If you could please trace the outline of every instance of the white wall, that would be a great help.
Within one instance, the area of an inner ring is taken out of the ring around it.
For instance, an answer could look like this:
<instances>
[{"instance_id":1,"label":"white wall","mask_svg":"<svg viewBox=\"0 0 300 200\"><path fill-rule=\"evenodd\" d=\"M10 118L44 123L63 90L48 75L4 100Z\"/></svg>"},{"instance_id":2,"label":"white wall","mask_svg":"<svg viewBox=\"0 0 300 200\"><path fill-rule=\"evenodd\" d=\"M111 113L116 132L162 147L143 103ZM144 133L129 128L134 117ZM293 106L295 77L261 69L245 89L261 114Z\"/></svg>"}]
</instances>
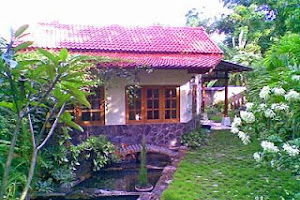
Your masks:
<instances>
[{"instance_id":1,"label":"white wall","mask_svg":"<svg viewBox=\"0 0 300 200\"><path fill-rule=\"evenodd\" d=\"M151 73L147 73L144 69L138 75L140 80L139 85L180 85L180 122L187 122L192 119L191 105L192 103L192 94L190 88L189 81L194 74L188 74L187 70L155 70ZM126 124L125 86L133 84L133 80L127 80L124 78L120 78L116 77L111 79L109 85L106 89L106 94L107 104L105 116L105 125L122 125ZM196 76L196 81L197 85L199 81L199 76ZM199 91L197 97L202 98ZM200 114L200 105L197 109ZM199 105L201 101L199 99L198 104Z\"/></svg>"}]
</instances>

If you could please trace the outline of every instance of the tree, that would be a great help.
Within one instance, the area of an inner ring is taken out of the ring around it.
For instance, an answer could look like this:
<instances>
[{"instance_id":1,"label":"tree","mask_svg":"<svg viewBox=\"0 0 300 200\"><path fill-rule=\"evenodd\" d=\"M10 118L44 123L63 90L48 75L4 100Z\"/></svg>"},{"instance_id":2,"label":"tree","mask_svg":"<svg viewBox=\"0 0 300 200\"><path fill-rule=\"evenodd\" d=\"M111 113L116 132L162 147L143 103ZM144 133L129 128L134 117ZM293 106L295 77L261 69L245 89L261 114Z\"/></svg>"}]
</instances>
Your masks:
<instances>
[{"instance_id":1,"label":"tree","mask_svg":"<svg viewBox=\"0 0 300 200\"><path fill-rule=\"evenodd\" d=\"M26 48L32 44L32 42L24 42L15 47L14 44L19 38L23 37L28 26L24 25L15 32L11 34L11 39L8 43L2 38L1 45L1 50L0 69L0 78L2 85L0 92L0 107L8 114L16 117L16 121L10 144L10 148L7 156L5 168L2 181L0 197L4 198L12 160L20 130L24 123L28 128L31 136L32 148L32 155L30 167L27 178L27 182L21 195L20 200L25 199L33 177L38 153L45 145L51 137L59 124L63 124L77 129L82 131L82 128L73 122L70 114L64 111L67 104L71 102L78 102L88 107L90 107L82 87L91 84L85 80L84 70L87 64L83 62L88 58L80 56L73 57L69 56L67 50L63 48L57 55L42 49L38 49L39 54L43 55L42 59L38 59L18 60L18 51ZM42 122L42 126L36 129L35 122L31 119L38 115L41 108L47 111ZM50 129L46 128L50 123Z\"/></svg>"}]
</instances>

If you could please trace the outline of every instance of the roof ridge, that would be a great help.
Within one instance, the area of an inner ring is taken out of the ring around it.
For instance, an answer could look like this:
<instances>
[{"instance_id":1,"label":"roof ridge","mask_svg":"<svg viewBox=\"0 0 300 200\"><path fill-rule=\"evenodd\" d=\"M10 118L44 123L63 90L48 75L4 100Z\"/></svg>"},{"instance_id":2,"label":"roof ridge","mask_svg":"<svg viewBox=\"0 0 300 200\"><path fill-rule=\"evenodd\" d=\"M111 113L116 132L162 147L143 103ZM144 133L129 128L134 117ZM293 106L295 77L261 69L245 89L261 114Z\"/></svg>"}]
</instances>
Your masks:
<instances>
[{"instance_id":1,"label":"roof ridge","mask_svg":"<svg viewBox=\"0 0 300 200\"><path fill-rule=\"evenodd\" d=\"M106 27L114 27L133 28L143 28L156 27L169 28L176 29L181 28L188 29L201 30L205 32L206 32L204 27L202 26L198 27L182 26L175 26L159 24L147 25L130 25L112 24L108 25L86 24L66 23L62 23L56 20L52 21L46 22L38 22L31 25L53 25L68 26L87 27L101 28Z\"/></svg>"}]
</instances>

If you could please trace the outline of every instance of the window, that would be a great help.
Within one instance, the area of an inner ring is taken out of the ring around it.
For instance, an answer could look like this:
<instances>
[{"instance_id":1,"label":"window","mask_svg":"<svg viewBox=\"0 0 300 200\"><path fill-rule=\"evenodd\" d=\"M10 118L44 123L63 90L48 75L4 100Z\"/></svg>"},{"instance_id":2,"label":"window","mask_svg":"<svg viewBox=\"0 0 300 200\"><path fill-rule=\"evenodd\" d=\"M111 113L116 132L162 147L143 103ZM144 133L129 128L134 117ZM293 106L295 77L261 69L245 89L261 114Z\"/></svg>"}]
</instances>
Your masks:
<instances>
[{"instance_id":1,"label":"window","mask_svg":"<svg viewBox=\"0 0 300 200\"><path fill-rule=\"evenodd\" d=\"M178 111L177 106L178 103L177 92L176 88L167 88L163 91L165 91L165 119L177 119L178 115Z\"/></svg>"},{"instance_id":2,"label":"window","mask_svg":"<svg viewBox=\"0 0 300 200\"><path fill-rule=\"evenodd\" d=\"M192 96L192 115L195 116L197 115L197 85L193 85Z\"/></svg>"},{"instance_id":3,"label":"window","mask_svg":"<svg viewBox=\"0 0 300 200\"><path fill-rule=\"evenodd\" d=\"M105 116L104 111L105 113L104 94L104 88L102 87L98 87L100 88L96 88L90 89L90 94L87 98L91 106L91 108L90 109L84 106L80 107L76 107L75 109L70 105L66 110L66 111L71 113L71 114L75 119L76 123L77 123L84 126L85 125L104 125L105 121Z\"/></svg>"},{"instance_id":4,"label":"window","mask_svg":"<svg viewBox=\"0 0 300 200\"><path fill-rule=\"evenodd\" d=\"M159 120L160 118L160 92L159 88L146 88L146 111L147 109L146 115L146 119L149 120Z\"/></svg>"},{"instance_id":5,"label":"window","mask_svg":"<svg viewBox=\"0 0 300 200\"><path fill-rule=\"evenodd\" d=\"M127 123L148 123L171 122L179 122L179 87L173 86L143 86L135 91L133 95L132 86L127 87L126 103L127 107L126 112L126 117Z\"/></svg>"}]
</instances>

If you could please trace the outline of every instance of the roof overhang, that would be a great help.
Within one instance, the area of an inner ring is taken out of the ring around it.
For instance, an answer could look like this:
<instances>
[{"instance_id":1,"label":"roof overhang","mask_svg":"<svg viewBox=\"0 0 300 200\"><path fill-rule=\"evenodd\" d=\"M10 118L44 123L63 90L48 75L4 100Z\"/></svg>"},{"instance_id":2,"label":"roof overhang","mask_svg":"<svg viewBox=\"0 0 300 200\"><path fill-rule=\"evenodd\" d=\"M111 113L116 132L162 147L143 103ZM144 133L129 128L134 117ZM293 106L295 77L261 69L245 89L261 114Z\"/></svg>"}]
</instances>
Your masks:
<instances>
[{"instance_id":1,"label":"roof overhang","mask_svg":"<svg viewBox=\"0 0 300 200\"><path fill-rule=\"evenodd\" d=\"M234 63L229 61L221 60L221 61L216 67L213 71L229 72L230 73L239 72L250 71L254 70L252 68L237 64Z\"/></svg>"},{"instance_id":2,"label":"roof overhang","mask_svg":"<svg viewBox=\"0 0 300 200\"><path fill-rule=\"evenodd\" d=\"M222 60L215 68L215 69L203 75L203 81L209 81L219 79L228 79L228 73L234 73L243 72L252 71L252 68L240 65L227 61Z\"/></svg>"},{"instance_id":3,"label":"roof overhang","mask_svg":"<svg viewBox=\"0 0 300 200\"><path fill-rule=\"evenodd\" d=\"M220 62L222 58L222 54L201 54L179 53L140 53L126 52L128 53L120 52L92 52L76 52L79 54L85 54L91 56L96 56L107 57L109 61L99 63L97 67L118 67L132 69L130 68L143 67L151 67L155 69L171 69L192 70L201 71L203 74L215 68Z\"/></svg>"}]
</instances>

